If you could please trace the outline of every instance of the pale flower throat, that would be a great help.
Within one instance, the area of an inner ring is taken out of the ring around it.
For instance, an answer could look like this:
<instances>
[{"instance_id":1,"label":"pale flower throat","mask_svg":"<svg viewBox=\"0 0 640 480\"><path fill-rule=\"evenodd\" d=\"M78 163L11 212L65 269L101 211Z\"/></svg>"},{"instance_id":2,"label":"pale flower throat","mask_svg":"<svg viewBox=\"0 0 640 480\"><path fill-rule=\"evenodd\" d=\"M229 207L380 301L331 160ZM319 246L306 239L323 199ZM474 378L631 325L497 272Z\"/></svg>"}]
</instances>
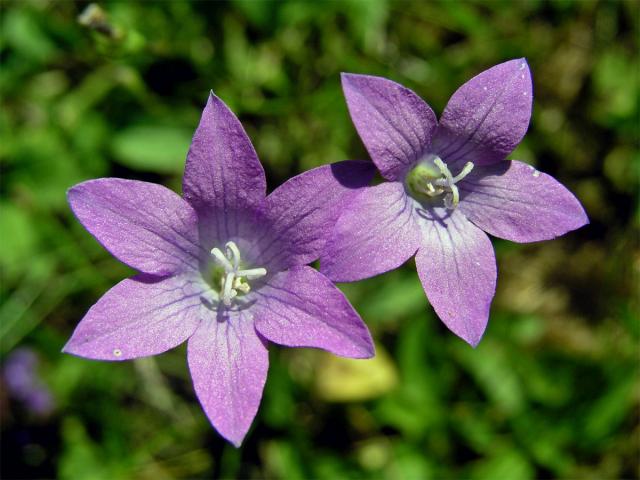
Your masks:
<instances>
[{"instance_id":1,"label":"pale flower throat","mask_svg":"<svg viewBox=\"0 0 640 480\"><path fill-rule=\"evenodd\" d=\"M455 209L459 202L459 191L456 183L463 179L473 170L474 166L473 162L467 162L458 175L453 176L446 163L438 156L430 154L417 164L408 174L406 178L406 185L412 195L426 199L430 199L438 197L444 194L444 201L445 207L451 210Z\"/></svg>"},{"instance_id":2,"label":"pale flower throat","mask_svg":"<svg viewBox=\"0 0 640 480\"><path fill-rule=\"evenodd\" d=\"M241 269L241 257L240 252L237 246L232 240L225 244L226 256L219 248L212 248L211 253L214 258L224 269L220 279L220 296L225 306L230 306L233 300L240 292L246 294L251 290L248 280L254 280L262 277L267 274L267 270L263 268Z\"/></svg>"}]
</instances>

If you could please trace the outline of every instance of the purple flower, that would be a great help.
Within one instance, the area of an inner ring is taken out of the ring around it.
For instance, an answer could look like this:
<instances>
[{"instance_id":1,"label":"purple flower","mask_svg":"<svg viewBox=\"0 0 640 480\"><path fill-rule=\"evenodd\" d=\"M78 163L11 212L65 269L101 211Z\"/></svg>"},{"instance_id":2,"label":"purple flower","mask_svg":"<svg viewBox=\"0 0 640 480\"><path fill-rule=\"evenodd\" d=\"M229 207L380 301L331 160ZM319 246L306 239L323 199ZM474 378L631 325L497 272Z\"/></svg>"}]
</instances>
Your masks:
<instances>
[{"instance_id":1,"label":"purple flower","mask_svg":"<svg viewBox=\"0 0 640 480\"><path fill-rule=\"evenodd\" d=\"M267 341L294 347L317 347L345 357L369 358L375 351L367 328L341 292L325 276L305 265L317 259L330 229L342 208L362 186L368 183L375 172L369 162L348 161L317 168L293 178L265 197L266 183L264 172L250 141L237 118L221 100L211 94L189 150L183 182L183 198L162 186L138 181L109 178L87 181L71 188L67 197L76 216L89 232L118 259L141 273L112 287L88 312L63 350L68 353L98 360L123 360L159 354L188 340L188 363L197 396L215 429L235 445L239 447L255 416L261 398L268 367Z\"/></svg>"},{"instance_id":2,"label":"purple flower","mask_svg":"<svg viewBox=\"0 0 640 480\"><path fill-rule=\"evenodd\" d=\"M348 206L339 218L321 256L321 271L334 281L355 281L394 269L414 255L419 277L430 303L449 329L473 346L478 344L485 330L496 283L496 262L491 242L485 233L517 242L532 242L554 238L589 222L577 199L553 178L519 161L504 159L518 144L528 128L532 105L532 86L529 68L524 58L499 64L478 75L459 88L450 99L439 122L430 107L411 90L384 78L343 73L342 83L351 117L372 159L387 182L363 190Z\"/></svg>"},{"instance_id":3,"label":"purple flower","mask_svg":"<svg viewBox=\"0 0 640 480\"><path fill-rule=\"evenodd\" d=\"M51 413L54 408L54 401L50 391L42 382L38 375L39 360L35 352L28 348L23 347L15 350L9 354L5 361L3 369L3 375L7 386L7 390L11 393L13 397L21 401L28 410L38 416L45 416Z\"/></svg>"}]
</instances>

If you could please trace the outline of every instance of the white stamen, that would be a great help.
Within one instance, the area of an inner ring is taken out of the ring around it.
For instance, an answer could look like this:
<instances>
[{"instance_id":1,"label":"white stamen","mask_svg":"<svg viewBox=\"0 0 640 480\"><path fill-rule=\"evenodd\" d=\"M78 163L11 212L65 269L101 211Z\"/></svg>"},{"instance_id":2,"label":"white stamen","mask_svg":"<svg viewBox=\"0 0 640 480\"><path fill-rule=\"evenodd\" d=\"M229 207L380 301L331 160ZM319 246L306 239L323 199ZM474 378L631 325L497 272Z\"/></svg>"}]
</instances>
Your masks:
<instances>
[{"instance_id":1,"label":"white stamen","mask_svg":"<svg viewBox=\"0 0 640 480\"><path fill-rule=\"evenodd\" d=\"M119 349L114 349L113 351L113 355L116 357L120 357L122 355L122 351Z\"/></svg>"},{"instance_id":2,"label":"white stamen","mask_svg":"<svg viewBox=\"0 0 640 480\"><path fill-rule=\"evenodd\" d=\"M440 158L441 157L436 157L434 160L434 164L439 168L441 172L445 177L446 180L449 185L454 183L454 180L450 171L447 166Z\"/></svg>"},{"instance_id":3,"label":"white stamen","mask_svg":"<svg viewBox=\"0 0 640 480\"><path fill-rule=\"evenodd\" d=\"M247 293L251 290L250 286L247 280L252 280L260 278L267 274L267 270L263 267L242 270L240 269L241 257L239 249L234 241L230 241L225 244L226 250L226 255L218 248L212 248L211 253L224 269L225 273L220 282L221 299L225 306L231 306L233 298L237 296L238 292Z\"/></svg>"},{"instance_id":4,"label":"white stamen","mask_svg":"<svg viewBox=\"0 0 640 480\"><path fill-rule=\"evenodd\" d=\"M237 246L234 242L230 241L226 243L227 255L233 262L233 266L234 270L237 270L240 262L240 252Z\"/></svg>"},{"instance_id":5,"label":"white stamen","mask_svg":"<svg viewBox=\"0 0 640 480\"><path fill-rule=\"evenodd\" d=\"M453 178L453 182L454 184L465 178L473 169L475 165L471 162L467 162L463 168L460 173Z\"/></svg>"},{"instance_id":6,"label":"white stamen","mask_svg":"<svg viewBox=\"0 0 640 480\"><path fill-rule=\"evenodd\" d=\"M242 270L238 270L235 274L240 277L245 277L250 280L260 278L266 275L267 271L263 268L253 268L255 269Z\"/></svg>"},{"instance_id":7,"label":"white stamen","mask_svg":"<svg viewBox=\"0 0 640 480\"><path fill-rule=\"evenodd\" d=\"M445 198L445 204L446 208L452 210L456 208L459 202L459 191L457 186L452 183L449 187L451 192L447 194Z\"/></svg>"},{"instance_id":8,"label":"white stamen","mask_svg":"<svg viewBox=\"0 0 640 480\"><path fill-rule=\"evenodd\" d=\"M223 303L227 306L231 306L231 300L237 295L237 291L233 289L234 273L230 272L226 274L222 295Z\"/></svg>"},{"instance_id":9,"label":"white stamen","mask_svg":"<svg viewBox=\"0 0 640 480\"><path fill-rule=\"evenodd\" d=\"M227 271L233 270L233 267L229 261L225 256L221 250L217 248L212 248L211 253L219 262L224 268L226 272Z\"/></svg>"}]
</instances>

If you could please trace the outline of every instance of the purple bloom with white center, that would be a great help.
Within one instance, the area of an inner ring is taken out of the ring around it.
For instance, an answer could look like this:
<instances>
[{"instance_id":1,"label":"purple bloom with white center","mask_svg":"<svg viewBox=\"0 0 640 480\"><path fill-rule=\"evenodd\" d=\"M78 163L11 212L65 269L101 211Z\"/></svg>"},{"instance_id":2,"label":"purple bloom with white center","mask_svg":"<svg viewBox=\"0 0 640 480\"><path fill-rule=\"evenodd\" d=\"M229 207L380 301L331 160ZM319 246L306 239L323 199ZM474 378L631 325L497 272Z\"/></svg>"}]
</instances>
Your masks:
<instances>
[{"instance_id":1,"label":"purple bloom with white center","mask_svg":"<svg viewBox=\"0 0 640 480\"><path fill-rule=\"evenodd\" d=\"M473 346L478 344L485 330L496 283L496 261L491 243L486 233L516 242L531 242L551 239L587 224L588 218L578 200L555 179L522 162L504 159L518 145L528 128L532 106L532 83L529 69L525 59L516 59L491 67L461 86L450 99L439 122L430 107L412 91L392 81L374 76L343 74L342 83L350 114L364 144L386 182L364 189L347 207L338 220L321 256L321 271L334 281L355 281L397 268L414 255L419 277L428 298L437 314L449 329Z\"/></svg>"},{"instance_id":2,"label":"purple bloom with white center","mask_svg":"<svg viewBox=\"0 0 640 480\"><path fill-rule=\"evenodd\" d=\"M260 402L268 368L267 341L293 347L317 347L350 358L369 358L375 353L369 331L342 293L323 275L306 265L318 258L328 232L342 209L363 186L370 182L375 170L370 162L348 161L317 168L292 178L266 197L266 177L253 147L239 121L222 101L211 94L188 153L183 185L183 198L162 186L138 181L109 178L88 181L72 187L67 194L71 207L82 225L118 259L141 273L112 287L87 313L62 351L87 358L103 360L122 360L155 355L188 341L188 363L196 393L212 425L228 440L238 447L249 429Z\"/></svg>"}]
</instances>

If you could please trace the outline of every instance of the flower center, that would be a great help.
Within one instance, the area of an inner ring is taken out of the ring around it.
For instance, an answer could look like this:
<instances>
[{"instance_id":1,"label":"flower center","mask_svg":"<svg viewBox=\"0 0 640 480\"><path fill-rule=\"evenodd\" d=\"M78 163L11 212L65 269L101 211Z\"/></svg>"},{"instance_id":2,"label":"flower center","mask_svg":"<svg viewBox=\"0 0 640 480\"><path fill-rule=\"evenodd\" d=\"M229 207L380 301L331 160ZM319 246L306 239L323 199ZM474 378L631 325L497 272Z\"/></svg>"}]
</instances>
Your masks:
<instances>
[{"instance_id":1,"label":"flower center","mask_svg":"<svg viewBox=\"0 0 640 480\"><path fill-rule=\"evenodd\" d=\"M473 162L467 162L458 175L453 176L446 163L437 155L430 154L408 173L406 180L406 185L412 195L423 198L430 199L444 195L444 201L445 207L452 210L456 208L459 202L459 191L456 183L463 179L473 170L474 166Z\"/></svg>"},{"instance_id":2,"label":"flower center","mask_svg":"<svg viewBox=\"0 0 640 480\"><path fill-rule=\"evenodd\" d=\"M240 252L237 246L232 240L225 244L226 255L219 248L212 248L211 253L216 261L224 270L221 274L219 279L220 285L220 294L222 301L226 306L230 306L234 298L240 293L244 294L248 293L251 289L248 281L260 278L266 275L268 271L264 268L241 269L241 257Z\"/></svg>"}]
</instances>

